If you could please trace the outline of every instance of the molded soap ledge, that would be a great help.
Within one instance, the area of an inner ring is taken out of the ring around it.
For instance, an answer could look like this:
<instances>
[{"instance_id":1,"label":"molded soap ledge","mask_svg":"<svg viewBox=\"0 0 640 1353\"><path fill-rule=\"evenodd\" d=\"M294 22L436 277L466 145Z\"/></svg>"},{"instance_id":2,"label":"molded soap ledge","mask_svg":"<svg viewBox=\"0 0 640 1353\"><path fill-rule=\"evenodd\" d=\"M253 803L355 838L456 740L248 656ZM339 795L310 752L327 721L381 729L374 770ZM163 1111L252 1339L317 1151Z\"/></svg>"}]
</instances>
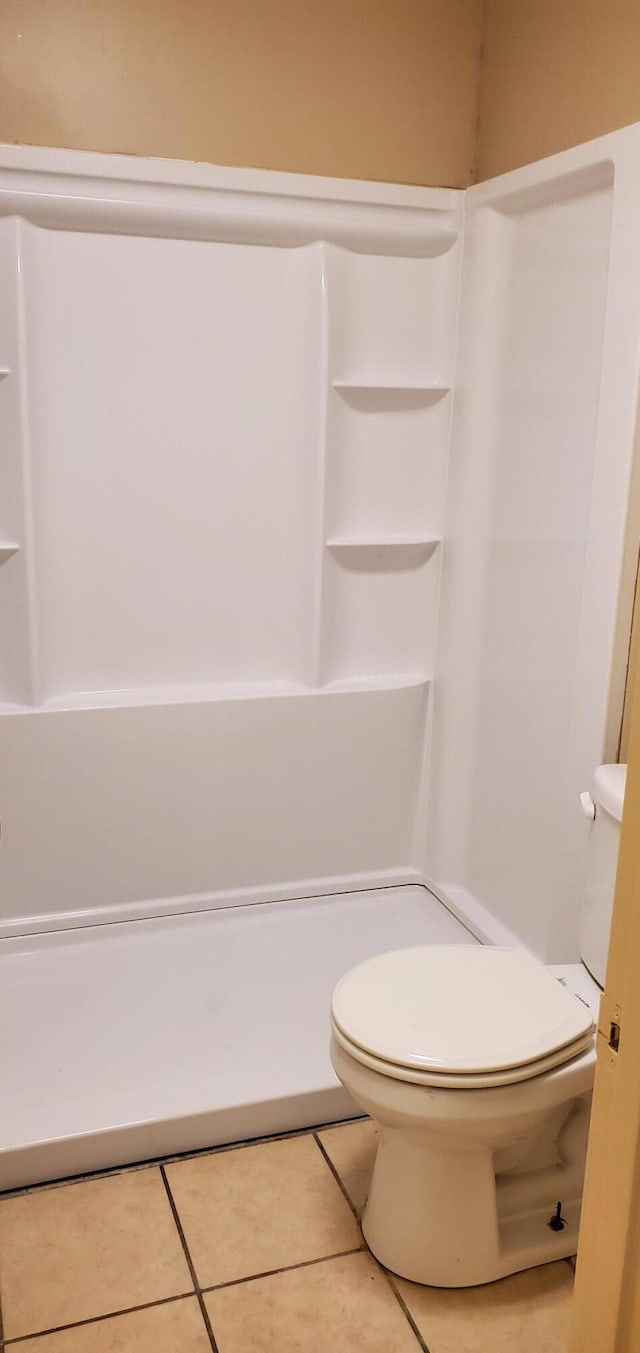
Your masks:
<instances>
[{"instance_id":1,"label":"molded soap ledge","mask_svg":"<svg viewBox=\"0 0 640 1353\"><path fill-rule=\"evenodd\" d=\"M349 403L367 405L384 400L385 404L400 407L419 404L428 407L438 402L452 390L450 386L412 380L405 381L376 379L356 381L337 379L332 381L333 388Z\"/></svg>"},{"instance_id":2,"label":"molded soap ledge","mask_svg":"<svg viewBox=\"0 0 640 1353\"><path fill-rule=\"evenodd\" d=\"M366 694L372 691L393 691L412 686L424 684L427 679L421 672L397 673L356 676L315 686L289 681L221 683L195 683L182 686L144 687L102 691L73 692L48 698L37 704L17 703L0 699L0 716L49 715L69 711L119 709L154 706L187 705L263 700L294 697L306 699L341 693Z\"/></svg>"},{"instance_id":3,"label":"molded soap ledge","mask_svg":"<svg viewBox=\"0 0 640 1353\"><path fill-rule=\"evenodd\" d=\"M422 565L431 557L440 543L440 539L424 536L391 536L382 538L370 537L335 537L327 541L327 547L342 566L355 570L384 570L410 568Z\"/></svg>"},{"instance_id":4,"label":"molded soap ledge","mask_svg":"<svg viewBox=\"0 0 640 1353\"><path fill-rule=\"evenodd\" d=\"M4 563L17 553L20 548L19 544L14 542L0 542L0 565Z\"/></svg>"}]
</instances>

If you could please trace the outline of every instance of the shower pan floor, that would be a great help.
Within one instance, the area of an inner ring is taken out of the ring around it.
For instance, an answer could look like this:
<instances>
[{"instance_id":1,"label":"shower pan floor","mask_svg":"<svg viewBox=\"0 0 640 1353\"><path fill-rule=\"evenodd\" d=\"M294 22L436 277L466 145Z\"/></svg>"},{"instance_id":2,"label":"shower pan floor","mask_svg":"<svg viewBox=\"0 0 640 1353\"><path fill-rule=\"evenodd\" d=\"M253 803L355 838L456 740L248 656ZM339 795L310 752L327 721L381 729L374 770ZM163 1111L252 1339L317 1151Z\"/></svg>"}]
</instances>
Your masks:
<instances>
[{"instance_id":1,"label":"shower pan floor","mask_svg":"<svg viewBox=\"0 0 640 1353\"><path fill-rule=\"evenodd\" d=\"M332 989L339 977L355 963L382 950L422 943L476 943L473 937L424 886L412 885L93 927L0 942L1 1115L0 1190L126 1163L351 1117L356 1106L336 1080L328 1058L328 1012Z\"/></svg>"}]
</instances>

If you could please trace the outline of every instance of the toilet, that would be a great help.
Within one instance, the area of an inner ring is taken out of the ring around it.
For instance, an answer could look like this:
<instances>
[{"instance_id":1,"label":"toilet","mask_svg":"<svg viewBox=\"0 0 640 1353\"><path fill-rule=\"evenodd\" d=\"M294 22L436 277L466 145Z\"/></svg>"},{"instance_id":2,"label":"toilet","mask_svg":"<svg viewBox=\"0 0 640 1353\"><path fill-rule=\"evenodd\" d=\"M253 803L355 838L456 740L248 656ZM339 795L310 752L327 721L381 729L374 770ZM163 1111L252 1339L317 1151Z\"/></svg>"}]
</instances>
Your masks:
<instances>
[{"instance_id":1,"label":"toilet","mask_svg":"<svg viewBox=\"0 0 640 1353\"><path fill-rule=\"evenodd\" d=\"M359 1107L377 1123L379 1142L362 1228L371 1251L386 1268L410 1280L434 1286L459 1287L485 1283L529 1267L569 1256L576 1251L595 1060L595 1040L599 995L604 983L626 766L599 766L590 793L581 796L583 810L591 820L581 936L582 964L547 967L523 948L505 949L479 945L421 946L380 954L356 966L336 984L331 1006L331 1058L336 1074Z\"/></svg>"}]
</instances>

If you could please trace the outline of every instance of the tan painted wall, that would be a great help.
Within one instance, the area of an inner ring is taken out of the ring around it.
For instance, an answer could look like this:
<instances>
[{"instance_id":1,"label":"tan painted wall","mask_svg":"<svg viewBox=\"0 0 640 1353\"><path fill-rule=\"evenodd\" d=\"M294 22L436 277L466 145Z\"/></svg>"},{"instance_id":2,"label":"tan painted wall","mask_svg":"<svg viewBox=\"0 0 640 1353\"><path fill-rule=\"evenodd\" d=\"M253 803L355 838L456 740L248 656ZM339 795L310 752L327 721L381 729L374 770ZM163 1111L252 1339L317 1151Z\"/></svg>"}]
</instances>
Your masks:
<instances>
[{"instance_id":1,"label":"tan painted wall","mask_svg":"<svg viewBox=\"0 0 640 1353\"><path fill-rule=\"evenodd\" d=\"M470 181L475 144L483 0L2 0L0 7L0 140L151 156L164 156L331 175L434 185L464 186Z\"/></svg>"},{"instance_id":2,"label":"tan painted wall","mask_svg":"<svg viewBox=\"0 0 640 1353\"><path fill-rule=\"evenodd\" d=\"M0 140L202 160L360 178L462 187L471 181L476 142L481 47L485 14L477 178L486 178L640 119L640 0L364 0L0 0Z\"/></svg>"},{"instance_id":3,"label":"tan painted wall","mask_svg":"<svg viewBox=\"0 0 640 1353\"><path fill-rule=\"evenodd\" d=\"M485 179L639 120L640 116L640 0L487 0L480 110L480 130L477 178Z\"/></svg>"}]
</instances>

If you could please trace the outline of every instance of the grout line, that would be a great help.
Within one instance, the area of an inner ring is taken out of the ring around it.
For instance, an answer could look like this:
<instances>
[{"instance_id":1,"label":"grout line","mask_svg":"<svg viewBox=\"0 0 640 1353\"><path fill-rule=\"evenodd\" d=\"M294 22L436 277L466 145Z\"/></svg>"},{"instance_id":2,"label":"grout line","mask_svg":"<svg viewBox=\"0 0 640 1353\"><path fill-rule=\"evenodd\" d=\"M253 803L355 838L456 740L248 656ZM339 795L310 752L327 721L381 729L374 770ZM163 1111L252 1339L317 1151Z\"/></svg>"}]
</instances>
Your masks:
<instances>
[{"instance_id":1,"label":"grout line","mask_svg":"<svg viewBox=\"0 0 640 1353\"><path fill-rule=\"evenodd\" d=\"M212 1353L218 1353L218 1349L202 1292L190 1254L178 1212L163 1165L160 1170L166 1191L168 1200L170 1206L194 1287L200 1310L209 1340Z\"/></svg>"},{"instance_id":2,"label":"grout line","mask_svg":"<svg viewBox=\"0 0 640 1353\"><path fill-rule=\"evenodd\" d=\"M397 1287L395 1279L393 1275L381 1265L378 1265L385 1277L423 1353L430 1353L429 1348L422 1335L407 1305Z\"/></svg>"},{"instance_id":3,"label":"grout line","mask_svg":"<svg viewBox=\"0 0 640 1353\"><path fill-rule=\"evenodd\" d=\"M324 1263L343 1257L363 1252L365 1246L361 1245L354 1248L294 1264L262 1272L253 1273L248 1276L207 1287L202 1289L203 1293L214 1292L275 1276Z\"/></svg>"},{"instance_id":4,"label":"grout line","mask_svg":"<svg viewBox=\"0 0 640 1353\"><path fill-rule=\"evenodd\" d=\"M319 1138L318 1134L315 1130L311 1134L318 1148L341 1191L358 1225L360 1224L358 1213L346 1189L340 1176L331 1159Z\"/></svg>"},{"instance_id":5,"label":"grout line","mask_svg":"<svg viewBox=\"0 0 640 1353\"><path fill-rule=\"evenodd\" d=\"M335 1120L317 1125L309 1125L275 1134L270 1133L254 1138L247 1138L177 1153L159 1156L51 1180L7 1190L0 1190L0 1203L6 1199L23 1196L36 1192L42 1192L61 1187L68 1187L88 1181L112 1177L174 1163L245 1148L274 1141L293 1139L362 1120L364 1114L352 1118Z\"/></svg>"},{"instance_id":6,"label":"grout line","mask_svg":"<svg viewBox=\"0 0 640 1353\"><path fill-rule=\"evenodd\" d=\"M5 1347L41 1337L95 1324L124 1315L130 1314L187 1299L193 1299L194 1293L190 1291L154 1301L137 1305L120 1310L110 1311L94 1317L86 1318L82 1320L21 1335L5 1340Z\"/></svg>"}]
</instances>

